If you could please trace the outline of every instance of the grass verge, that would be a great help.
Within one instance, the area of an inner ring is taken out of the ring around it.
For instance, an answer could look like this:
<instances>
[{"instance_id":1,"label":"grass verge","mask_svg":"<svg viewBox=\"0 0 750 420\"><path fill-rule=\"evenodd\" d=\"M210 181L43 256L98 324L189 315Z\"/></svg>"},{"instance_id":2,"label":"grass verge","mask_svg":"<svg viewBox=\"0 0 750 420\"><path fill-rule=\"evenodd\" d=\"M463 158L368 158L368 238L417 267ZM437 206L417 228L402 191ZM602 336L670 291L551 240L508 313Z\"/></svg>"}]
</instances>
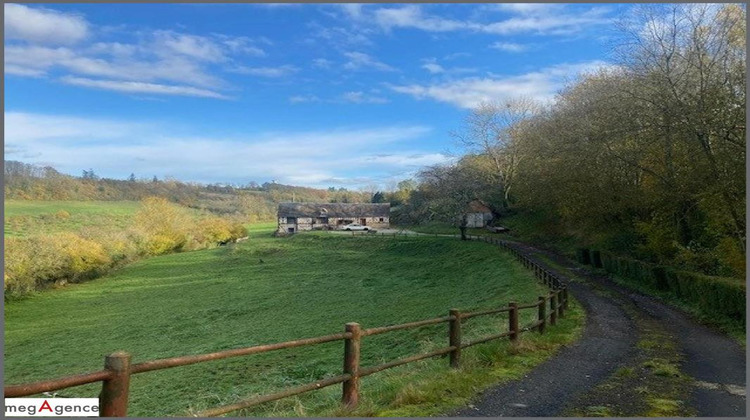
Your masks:
<instances>
[{"instance_id":1,"label":"grass verge","mask_svg":"<svg viewBox=\"0 0 750 420\"><path fill-rule=\"evenodd\" d=\"M453 410L467 406L481 392L491 386L501 384L521 377L556 353L561 347L575 341L583 330L584 312L576 300L572 299L565 318L560 319L555 327L548 327L544 334L529 332L522 334L520 340L514 344L504 339L463 350L461 369L449 369L447 358L437 358L385 371L362 379L362 389L360 405L355 411L340 408L340 387L334 387L319 392L326 393L319 397L307 395L267 404L241 413L250 416L261 416L270 415L276 417L311 416L330 417L334 416L401 417L446 416Z\"/></svg>"}]
</instances>

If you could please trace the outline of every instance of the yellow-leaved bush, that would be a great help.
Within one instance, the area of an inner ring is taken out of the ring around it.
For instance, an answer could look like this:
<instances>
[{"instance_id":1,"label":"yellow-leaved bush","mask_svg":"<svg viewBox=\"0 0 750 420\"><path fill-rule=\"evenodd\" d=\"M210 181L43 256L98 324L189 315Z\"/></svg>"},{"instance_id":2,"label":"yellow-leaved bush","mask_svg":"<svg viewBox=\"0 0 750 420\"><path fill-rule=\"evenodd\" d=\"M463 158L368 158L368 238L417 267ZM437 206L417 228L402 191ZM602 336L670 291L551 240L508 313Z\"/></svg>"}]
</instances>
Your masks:
<instances>
[{"instance_id":1,"label":"yellow-leaved bush","mask_svg":"<svg viewBox=\"0 0 750 420\"><path fill-rule=\"evenodd\" d=\"M136 215L132 226L119 232L106 231L84 228L78 233L66 232L28 237L11 237L5 239L5 261L4 290L6 299L24 296L52 284L63 284L69 282L77 282L98 276L115 266L124 264L140 258L187 250L207 248L230 242L248 234L240 220L229 220L214 216L200 216L162 198L150 197L142 201L142 206Z\"/></svg>"}]
</instances>

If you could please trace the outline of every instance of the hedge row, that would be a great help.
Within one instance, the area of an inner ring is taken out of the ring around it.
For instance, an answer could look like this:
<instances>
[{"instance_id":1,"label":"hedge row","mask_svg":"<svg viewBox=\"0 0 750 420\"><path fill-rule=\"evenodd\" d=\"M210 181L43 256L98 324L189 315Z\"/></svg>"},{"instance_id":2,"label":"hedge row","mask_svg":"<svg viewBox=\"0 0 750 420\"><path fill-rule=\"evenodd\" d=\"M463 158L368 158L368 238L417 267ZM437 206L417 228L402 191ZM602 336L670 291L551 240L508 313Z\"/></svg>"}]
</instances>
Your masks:
<instances>
[{"instance_id":1,"label":"hedge row","mask_svg":"<svg viewBox=\"0 0 750 420\"><path fill-rule=\"evenodd\" d=\"M79 282L97 277L121 265L147 257L175 252L209 248L230 242L248 234L240 221L205 215L199 217L191 214L187 209L161 198L148 198L143 200L131 226L120 231L111 232L92 230L81 233L66 232L5 239L4 284L4 300L20 298L51 286Z\"/></svg>"},{"instance_id":2,"label":"hedge row","mask_svg":"<svg viewBox=\"0 0 750 420\"><path fill-rule=\"evenodd\" d=\"M618 275L629 281L657 290L667 292L708 314L720 315L745 322L746 308L746 285L741 280L728 278L710 276L678 270L658 265L616 256L608 252L588 249L577 249L577 255L578 261L583 264L589 264L597 268L603 268L608 272Z\"/></svg>"}]
</instances>

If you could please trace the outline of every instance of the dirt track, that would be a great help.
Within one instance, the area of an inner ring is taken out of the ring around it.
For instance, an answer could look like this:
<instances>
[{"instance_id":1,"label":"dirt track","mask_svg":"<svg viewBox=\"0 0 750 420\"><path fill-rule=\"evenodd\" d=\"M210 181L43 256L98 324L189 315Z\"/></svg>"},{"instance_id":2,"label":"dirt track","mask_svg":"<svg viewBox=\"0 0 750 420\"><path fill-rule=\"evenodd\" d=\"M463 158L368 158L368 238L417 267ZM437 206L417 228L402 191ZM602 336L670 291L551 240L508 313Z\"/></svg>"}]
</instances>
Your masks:
<instances>
[{"instance_id":1,"label":"dirt track","mask_svg":"<svg viewBox=\"0 0 750 420\"><path fill-rule=\"evenodd\" d=\"M571 293L582 305L588 316L581 340L569 346L522 378L488 390L466 408L447 414L451 416L521 416L525 417L554 416L680 416L745 417L745 350L734 340L694 321L686 314L655 299L622 288L607 278L578 267L563 257L520 243L513 246L545 265L568 282ZM558 268L545 264L544 259L554 261Z\"/></svg>"}]
</instances>

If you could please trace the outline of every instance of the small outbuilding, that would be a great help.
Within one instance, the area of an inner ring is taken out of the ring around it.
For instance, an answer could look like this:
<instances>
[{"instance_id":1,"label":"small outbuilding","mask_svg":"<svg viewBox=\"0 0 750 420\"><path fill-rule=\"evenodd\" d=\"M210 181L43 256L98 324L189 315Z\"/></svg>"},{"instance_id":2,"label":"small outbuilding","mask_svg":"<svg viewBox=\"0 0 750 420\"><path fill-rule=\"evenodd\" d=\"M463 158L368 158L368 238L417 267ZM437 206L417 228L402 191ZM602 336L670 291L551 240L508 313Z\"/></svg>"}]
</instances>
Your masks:
<instances>
[{"instance_id":1,"label":"small outbuilding","mask_svg":"<svg viewBox=\"0 0 750 420\"><path fill-rule=\"evenodd\" d=\"M356 223L376 229L389 227L390 203L280 203L278 209L278 234L288 234L300 231L319 230L332 230L351 223Z\"/></svg>"},{"instance_id":2,"label":"small outbuilding","mask_svg":"<svg viewBox=\"0 0 750 420\"><path fill-rule=\"evenodd\" d=\"M493 214L491 209L483 202L480 200L476 199L471 201L467 204L466 214L467 218L467 227L478 228L486 227L493 219Z\"/></svg>"}]
</instances>

